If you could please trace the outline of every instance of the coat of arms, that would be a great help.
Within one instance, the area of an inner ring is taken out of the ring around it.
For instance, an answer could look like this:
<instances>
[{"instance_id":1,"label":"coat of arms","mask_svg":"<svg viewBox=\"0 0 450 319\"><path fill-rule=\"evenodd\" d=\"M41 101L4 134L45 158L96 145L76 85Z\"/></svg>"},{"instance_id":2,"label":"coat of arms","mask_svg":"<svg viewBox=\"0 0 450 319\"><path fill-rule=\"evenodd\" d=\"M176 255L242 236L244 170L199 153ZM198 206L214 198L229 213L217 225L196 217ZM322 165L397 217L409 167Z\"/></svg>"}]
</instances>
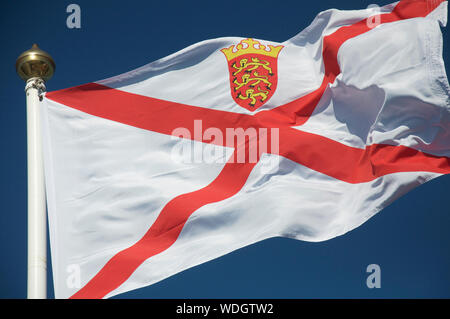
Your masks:
<instances>
[{"instance_id":1,"label":"coat of arms","mask_svg":"<svg viewBox=\"0 0 450 319\"><path fill-rule=\"evenodd\" d=\"M231 95L237 104L253 112L267 102L275 92L277 85L277 62L278 54L284 46L262 45L259 41L249 38L237 44L221 50L227 58L230 76L230 81Z\"/></svg>"}]
</instances>

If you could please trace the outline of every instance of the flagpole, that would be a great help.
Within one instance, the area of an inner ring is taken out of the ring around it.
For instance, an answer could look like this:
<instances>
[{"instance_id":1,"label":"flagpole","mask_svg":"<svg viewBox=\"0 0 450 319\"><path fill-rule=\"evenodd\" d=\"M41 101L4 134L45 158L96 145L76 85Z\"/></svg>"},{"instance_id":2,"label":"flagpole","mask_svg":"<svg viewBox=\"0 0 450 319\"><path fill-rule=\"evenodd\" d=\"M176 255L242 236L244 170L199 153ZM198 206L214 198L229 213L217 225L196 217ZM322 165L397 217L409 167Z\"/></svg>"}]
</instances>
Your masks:
<instances>
[{"instance_id":1,"label":"flagpole","mask_svg":"<svg viewBox=\"0 0 450 319\"><path fill-rule=\"evenodd\" d=\"M55 63L49 54L41 50L34 44L31 49L24 52L19 56L16 62L16 70L18 74L26 83L25 90L26 94L27 120L27 159L28 181L28 258L27 293L28 299L45 299L47 295L47 227L44 171L43 164L40 111L42 95L45 91L45 81L51 78L55 69Z\"/></svg>"}]
</instances>

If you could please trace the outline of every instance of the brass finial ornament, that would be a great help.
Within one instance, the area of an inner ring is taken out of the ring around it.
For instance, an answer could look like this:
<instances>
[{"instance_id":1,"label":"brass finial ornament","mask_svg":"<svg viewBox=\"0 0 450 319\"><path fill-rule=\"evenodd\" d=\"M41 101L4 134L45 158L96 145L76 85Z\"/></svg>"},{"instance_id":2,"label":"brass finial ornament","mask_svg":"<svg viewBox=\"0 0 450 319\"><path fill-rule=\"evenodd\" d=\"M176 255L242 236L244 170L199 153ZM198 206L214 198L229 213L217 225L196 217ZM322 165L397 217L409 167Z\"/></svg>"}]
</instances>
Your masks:
<instances>
[{"instance_id":1,"label":"brass finial ornament","mask_svg":"<svg viewBox=\"0 0 450 319\"><path fill-rule=\"evenodd\" d=\"M55 63L51 56L46 52L40 49L37 44L33 44L32 48L24 52L17 58L16 63L16 71L21 78L25 81L27 81L31 78L40 78L45 81L49 80L53 76L55 69Z\"/></svg>"}]
</instances>

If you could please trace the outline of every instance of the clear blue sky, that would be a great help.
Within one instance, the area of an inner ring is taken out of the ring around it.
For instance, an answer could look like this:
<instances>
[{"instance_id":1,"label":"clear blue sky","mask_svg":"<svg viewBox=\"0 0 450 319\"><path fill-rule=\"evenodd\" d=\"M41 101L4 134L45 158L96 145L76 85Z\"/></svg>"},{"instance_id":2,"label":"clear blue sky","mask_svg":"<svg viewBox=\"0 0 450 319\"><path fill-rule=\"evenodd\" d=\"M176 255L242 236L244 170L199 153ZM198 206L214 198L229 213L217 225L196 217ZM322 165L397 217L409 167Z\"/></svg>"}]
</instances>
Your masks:
<instances>
[{"instance_id":1,"label":"clear blue sky","mask_svg":"<svg viewBox=\"0 0 450 319\"><path fill-rule=\"evenodd\" d=\"M26 235L26 122L24 84L15 73L15 59L35 42L54 57L57 66L55 76L47 83L47 89L51 91L99 80L131 70L202 40L226 36L243 36L282 42L304 29L320 11L332 8L347 9L365 8L374 1L351 0L291 1L100 1L94 0L50 1L2 1L0 16L1 53L0 74L0 128L1 132L0 183L1 208L0 217L0 298L26 298ZM343 236L321 243L311 243L280 238L266 240L188 270L148 287L117 296L116 298L420 298L450 298L450 174L434 180L405 195L359 228ZM367 289L366 284L366 266L373 263L381 265L381 289ZM81 29L67 29L66 24L66 8L72 2L81 6ZM450 56L448 32L444 32L444 57L449 75ZM48 296L53 297L52 275L48 275Z\"/></svg>"}]
</instances>

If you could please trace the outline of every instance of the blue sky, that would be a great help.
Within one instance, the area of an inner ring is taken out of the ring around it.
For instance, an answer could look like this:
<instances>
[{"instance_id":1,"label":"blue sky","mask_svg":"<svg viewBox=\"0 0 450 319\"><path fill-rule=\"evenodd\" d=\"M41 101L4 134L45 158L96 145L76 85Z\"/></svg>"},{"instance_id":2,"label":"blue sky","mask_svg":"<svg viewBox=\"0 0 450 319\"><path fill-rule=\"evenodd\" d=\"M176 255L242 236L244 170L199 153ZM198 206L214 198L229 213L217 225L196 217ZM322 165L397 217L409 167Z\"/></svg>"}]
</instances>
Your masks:
<instances>
[{"instance_id":1,"label":"blue sky","mask_svg":"<svg viewBox=\"0 0 450 319\"><path fill-rule=\"evenodd\" d=\"M35 43L53 55L56 62L56 74L47 84L47 89L51 91L99 80L131 70L202 40L226 36L243 36L282 42L296 34L307 26L319 12L330 8L355 9L365 8L375 1L350 0L332 1L152 1L5 1L0 12L0 33L2 41L0 70L1 172L0 192L1 200L0 225L0 298L26 298L26 228L26 121L24 84L15 73L14 63L18 55ZM343 236L321 243L311 243L281 238L269 239L185 271L151 286L120 295L115 298L450 298L450 174L431 181L402 197L360 227ZM66 8L71 2L81 6L81 29L67 29L66 24ZM366 285L366 267L370 264L379 264L381 268L381 289L368 289ZM448 31L444 31L444 57L448 74L450 62ZM48 275L48 297L53 298L52 275Z\"/></svg>"}]
</instances>

